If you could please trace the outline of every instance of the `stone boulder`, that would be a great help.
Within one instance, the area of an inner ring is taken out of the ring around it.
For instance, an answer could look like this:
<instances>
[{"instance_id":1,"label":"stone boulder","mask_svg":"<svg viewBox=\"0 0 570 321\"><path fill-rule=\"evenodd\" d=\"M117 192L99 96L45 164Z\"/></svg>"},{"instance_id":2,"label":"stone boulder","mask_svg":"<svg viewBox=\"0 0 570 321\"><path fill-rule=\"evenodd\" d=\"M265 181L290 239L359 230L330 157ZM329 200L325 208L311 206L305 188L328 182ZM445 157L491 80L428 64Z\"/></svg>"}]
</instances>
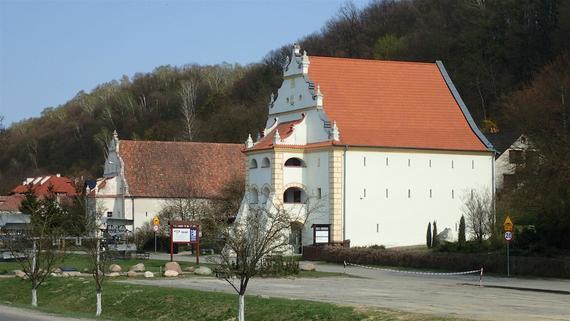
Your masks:
<instances>
[{"instance_id":1,"label":"stone boulder","mask_svg":"<svg viewBox=\"0 0 570 321\"><path fill-rule=\"evenodd\" d=\"M195 269L194 273L198 275L207 276L212 274L212 270L209 268L205 266L202 266Z\"/></svg>"},{"instance_id":2,"label":"stone boulder","mask_svg":"<svg viewBox=\"0 0 570 321\"><path fill-rule=\"evenodd\" d=\"M129 271L128 270L127 275L129 278L135 277L137 276L137 272L133 271Z\"/></svg>"},{"instance_id":3,"label":"stone boulder","mask_svg":"<svg viewBox=\"0 0 570 321\"><path fill-rule=\"evenodd\" d=\"M111 264L109 267L109 271L113 273L114 272L118 273L122 271L122 269L120 265L115 264Z\"/></svg>"},{"instance_id":4,"label":"stone boulder","mask_svg":"<svg viewBox=\"0 0 570 321\"><path fill-rule=\"evenodd\" d=\"M121 274L118 272L112 272L106 275L109 277L119 277Z\"/></svg>"},{"instance_id":5,"label":"stone boulder","mask_svg":"<svg viewBox=\"0 0 570 321\"><path fill-rule=\"evenodd\" d=\"M438 240L440 241L453 242L454 240L453 232L451 228L445 228L442 232L437 235Z\"/></svg>"},{"instance_id":6,"label":"stone boulder","mask_svg":"<svg viewBox=\"0 0 570 321\"><path fill-rule=\"evenodd\" d=\"M144 273L144 277L147 278L154 278L154 273L149 271L147 271Z\"/></svg>"},{"instance_id":7,"label":"stone boulder","mask_svg":"<svg viewBox=\"0 0 570 321\"><path fill-rule=\"evenodd\" d=\"M63 272L60 274L64 277L74 277L81 276L81 273L78 271L65 271L67 272Z\"/></svg>"},{"instance_id":8,"label":"stone boulder","mask_svg":"<svg viewBox=\"0 0 570 321\"><path fill-rule=\"evenodd\" d=\"M190 266L186 268L187 273L188 272L192 272L191 273L195 272L195 268L194 266Z\"/></svg>"},{"instance_id":9,"label":"stone boulder","mask_svg":"<svg viewBox=\"0 0 570 321\"><path fill-rule=\"evenodd\" d=\"M15 270L14 272L15 276L21 278L25 278L27 277L26 273L20 270Z\"/></svg>"},{"instance_id":10,"label":"stone boulder","mask_svg":"<svg viewBox=\"0 0 570 321\"><path fill-rule=\"evenodd\" d=\"M315 271L316 268L314 264L310 263L304 263L299 265L299 269L302 271Z\"/></svg>"},{"instance_id":11,"label":"stone boulder","mask_svg":"<svg viewBox=\"0 0 570 321\"><path fill-rule=\"evenodd\" d=\"M176 262L167 262L165 265L165 271L175 271L179 274L183 273L182 272L180 265Z\"/></svg>"},{"instance_id":12,"label":"stone boulder","mask_svg":"<svg viewBox=\"0 0 570 321\"><path fill-rule=\"evenodd\" d=\"M180 274L177 271L173 270L167 270L164 272L164 276L167 277L176 277Z\"/></svg>"},{"instance_id":13,"label":"stone boulder","mask_svg":"<svg viewBox=\"0 0 570 321\"><path fill-rule=\"evenodd\" d=\"M129 268L129 271L140 272L145 272L145 265L143 263L139 263L135 265L134 265Z\"/></svg>"}]
</instances>

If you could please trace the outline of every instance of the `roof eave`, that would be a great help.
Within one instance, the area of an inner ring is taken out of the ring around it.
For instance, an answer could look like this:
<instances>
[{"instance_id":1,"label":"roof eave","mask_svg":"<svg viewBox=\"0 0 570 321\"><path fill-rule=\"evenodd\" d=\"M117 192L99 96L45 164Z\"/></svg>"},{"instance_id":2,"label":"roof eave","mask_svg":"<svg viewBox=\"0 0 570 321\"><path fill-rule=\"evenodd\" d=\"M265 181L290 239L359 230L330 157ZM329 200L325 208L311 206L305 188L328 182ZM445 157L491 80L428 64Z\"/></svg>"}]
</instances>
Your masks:
<instances>
[{"instance_id":1,"label":"roof eave","mask_svg":"<svg viewBox=\"0 0 570 321\"><path fill-rule=\"evenodd\" d=\"M487 138L480 130L476 124L469 111L466 105L462 99L458 91L452 81L443 64L441 60L437 60L436 64L446 83L455 100L459 106L462 112L470 127L475 134L488 150L497 153L497 151L491 143Z\"/></svg>"}]
</instances>

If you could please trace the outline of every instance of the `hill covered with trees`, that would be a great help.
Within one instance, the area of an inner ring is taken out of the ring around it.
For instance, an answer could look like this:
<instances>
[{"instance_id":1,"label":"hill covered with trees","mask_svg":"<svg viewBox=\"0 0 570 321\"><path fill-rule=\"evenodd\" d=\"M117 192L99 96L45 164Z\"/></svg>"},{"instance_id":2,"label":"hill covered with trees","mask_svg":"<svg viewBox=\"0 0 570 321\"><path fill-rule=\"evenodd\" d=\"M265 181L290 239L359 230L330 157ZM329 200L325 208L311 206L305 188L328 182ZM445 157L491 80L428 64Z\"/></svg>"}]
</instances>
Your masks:
<instances>
[{"instance_id":1,"label":"hill covered with trees","mask_svg":"<svg viewBox=\"0 0 570 321\"><path fill-rule=\"evenodd\" d=\"M565 99L568 69L553 72L557 66L567 66L570 41L570 2L558 0L409 0L400 1L377 0L360 9L348 3L319 31L298 40L302 48L312 55L375 59L422 61L442 60L482 130L514 128L531 136L546 150L554 150L553 143L564 144L565 154L551 153L555 167L568 168L567 116ZM291 49L290 43L267 54L263 61L246 66L223 64L212 66L161 66L148 73L143 73L102 84L89 93L81 92L62 105L44 110L40 117L24 120L5 128L0 125L0 195L27 176L55 172L74 177L92 178L101 175L106 143L116 128L121 138L145 140L187 140L217 142L240 142L263 127L270 93L276 91L281 82L281 65ZM568 192L560 176L550 175L558 180L558 211L568 217ZM555 86L549 97L531 95L547 84ZM542 115L543 124L521 119L520 115ZM550 133L558 138L554 141L547 139ZM545 103L557 106L543 109Z\"/></svg>"}]
</instances>

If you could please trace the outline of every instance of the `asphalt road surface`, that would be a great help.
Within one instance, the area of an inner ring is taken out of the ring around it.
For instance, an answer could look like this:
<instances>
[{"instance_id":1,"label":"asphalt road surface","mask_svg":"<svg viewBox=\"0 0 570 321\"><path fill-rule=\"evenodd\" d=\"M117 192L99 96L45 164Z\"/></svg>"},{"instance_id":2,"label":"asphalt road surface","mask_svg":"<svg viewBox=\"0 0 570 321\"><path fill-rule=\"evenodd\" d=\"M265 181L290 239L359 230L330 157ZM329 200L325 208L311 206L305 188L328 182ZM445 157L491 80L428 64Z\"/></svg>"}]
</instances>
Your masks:
<instances>
[{"instance_id":1,"label":"asphalt road surface","mask_svg":"<svg viewBox=\"0 0 570 321\"><path fill-rule=\"evenodd\" d=\"M557 279L532 279L484 277L483 284L488 286L479 287L479 275L457 276L422 276L389 272L352 267L347 269L347 274L354 277L337 277L282 279L253 279L248 287L248 294L312 300L348 305L386 308L433 315L485 320L523 321L552 320L570 320L570 295L564 294L489 287L500 286L541 289L564 292L570 291L570 281ZM234 293L230 286L224 281L211 278L190 278L167 280L129 280L124 282ZM336 265L319 265L316 270L334 272L342 272L344 267Z\"/></svg>"},{"instance_id":2,"label":"asphalt road surface","mask_svg":"<svg viewBox=\"0 0 570 321\"><path fill-rule=\"evenodd\" d=\"M0 321L90 321L87 319L83 319L69 318L58 316L53 315L30 310L24 309L15 308L3 305L0 305Z\"/></svg>"}]
</instances>

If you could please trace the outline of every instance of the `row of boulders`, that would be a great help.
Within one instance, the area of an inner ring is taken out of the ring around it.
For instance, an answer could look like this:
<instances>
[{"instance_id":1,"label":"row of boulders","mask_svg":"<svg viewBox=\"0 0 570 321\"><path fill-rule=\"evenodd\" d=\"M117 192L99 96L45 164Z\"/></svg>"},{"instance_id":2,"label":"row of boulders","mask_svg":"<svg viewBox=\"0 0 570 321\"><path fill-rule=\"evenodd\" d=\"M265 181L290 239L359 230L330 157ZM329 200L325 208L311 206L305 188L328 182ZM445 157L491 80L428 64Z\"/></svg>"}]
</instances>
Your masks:
<instances>
[{"instance_id":1,"label":"row of boulders","mask_svg":"<svg viewBox=\"0 0 570 321\"><path fill-rule=\"evenodd\" d=\"M146 278L151 278L155 277L155 273L146 270L143 263L139 263L130 267L126 275L128 277L134 277L142 275ZM164 267L164 271L163 276L168 277L176 277L182 274L183 272L180 266L177 262L167 262ZM203 276L207 276L212 275L212 270L204 265L196 268L192 266L186 268L185 272L192 273ZM81 276L81 272L67 270L63 271L60 267L51 272L51 276L60 277L64 277ZM105 276L112 277L118 277L124 274L120 265L116 264L111 264L109 267L109 271ZM20 270L15 270L14 273L16 277L23 278L27 278L26 273ZM89 271L85 271L85 273L89 273Z\"/></svg>"},{"instance_id":2,"label":"row of boulders","mask_svg":"<svg viewBox=\"0 0 570 321\"><path fill-rule=\"evenodd\" d=\"M176 277L181 274L182 274L182 270L180 266L177 262L169 262L165 264L165 270L163 275L166 277ZM194 273L195 274L200 275L207 276L212 274L212 270L210 268L203 266L196 268L192 266L186 268L186 272Z\"/></svg>"}]
</instances>

